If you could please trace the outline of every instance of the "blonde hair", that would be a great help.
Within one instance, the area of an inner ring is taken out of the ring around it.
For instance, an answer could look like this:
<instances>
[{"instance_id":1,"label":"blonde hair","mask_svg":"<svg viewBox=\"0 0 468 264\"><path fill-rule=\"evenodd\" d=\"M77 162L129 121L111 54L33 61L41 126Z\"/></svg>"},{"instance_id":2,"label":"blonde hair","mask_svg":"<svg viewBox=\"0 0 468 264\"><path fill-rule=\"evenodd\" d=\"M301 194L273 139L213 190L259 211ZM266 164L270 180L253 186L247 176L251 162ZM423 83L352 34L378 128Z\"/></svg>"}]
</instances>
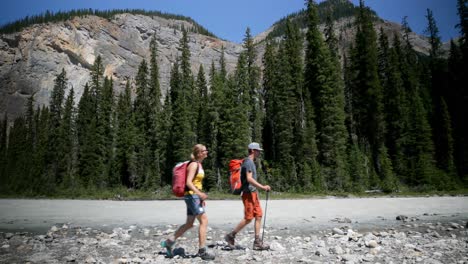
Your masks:
<instances>
[{"instance_id":1,"label":"blonde hair","mask_svg":"<svg viewBox=\"0 0 468 264\"><path fill-rule=\"evenodd\" d=\"M191 159L191 160L195 160L198 159L198 158L204 149L205 148L207 148L202 144L198 144L194 145L194 146L192 150Z\"/></svg>"}]
</instances>

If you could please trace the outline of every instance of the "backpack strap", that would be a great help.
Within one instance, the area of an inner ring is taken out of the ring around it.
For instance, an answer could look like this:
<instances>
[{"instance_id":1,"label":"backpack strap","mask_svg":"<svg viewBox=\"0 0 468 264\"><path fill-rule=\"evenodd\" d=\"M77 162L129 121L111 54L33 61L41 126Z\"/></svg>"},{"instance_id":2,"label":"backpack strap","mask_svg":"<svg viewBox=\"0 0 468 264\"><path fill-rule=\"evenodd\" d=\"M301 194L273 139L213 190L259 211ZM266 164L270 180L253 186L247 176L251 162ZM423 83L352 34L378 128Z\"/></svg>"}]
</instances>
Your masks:
<instances>
[{"instance_id":1,"label":"backpack strap","mask_svg":"<svg viewBox=\"0 0 468 264\"><path fill-rule=\"evenodd\" d=\"M199 162L195 161L189 161L188 166L187 164L187 169L188 167L192 162L196 162L197 164L197 169L195 174L194 177L194 179L197 174L198 174L199 170L199 164L200 166ZM185 183L185 192L190 191L190 190ZM192 181L193 183L193 178ZM187 172L186 173L187 175Z\"/></svg>"}]
</instances>

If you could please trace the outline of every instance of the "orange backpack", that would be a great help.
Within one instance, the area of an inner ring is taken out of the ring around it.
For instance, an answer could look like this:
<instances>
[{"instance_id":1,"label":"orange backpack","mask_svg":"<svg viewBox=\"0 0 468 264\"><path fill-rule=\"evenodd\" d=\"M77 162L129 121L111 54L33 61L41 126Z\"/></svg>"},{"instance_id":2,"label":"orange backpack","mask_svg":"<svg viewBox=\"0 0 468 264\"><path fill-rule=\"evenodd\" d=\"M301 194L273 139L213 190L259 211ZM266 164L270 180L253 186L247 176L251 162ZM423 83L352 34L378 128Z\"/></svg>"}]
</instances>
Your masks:
<instances>
[{"instance_id":1,"label":"orange backpack","mask_svg":"<svg viewBox=\"0 0 468 264\"><path fill-rule=\"evenodd\" d=\"M242 159L234 159L230 161L229 166L229 174L230 192L234 195L238 195L242 193L241 171L241 167L244 160Z\"/></svg>"}]
</instances>

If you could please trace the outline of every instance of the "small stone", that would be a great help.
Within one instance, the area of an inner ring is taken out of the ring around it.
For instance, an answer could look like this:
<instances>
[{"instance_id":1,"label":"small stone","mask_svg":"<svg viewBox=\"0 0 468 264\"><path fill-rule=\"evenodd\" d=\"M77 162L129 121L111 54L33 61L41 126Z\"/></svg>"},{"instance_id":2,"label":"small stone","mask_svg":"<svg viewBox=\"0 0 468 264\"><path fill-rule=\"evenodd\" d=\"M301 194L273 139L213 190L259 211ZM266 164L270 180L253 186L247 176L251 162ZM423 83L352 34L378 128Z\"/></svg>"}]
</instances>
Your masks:
<instances>
[{"instance_id":1,"label":"small stone","mask_svg":"<svg viewBox=\"0 0 468 264\"><path fill-rule=\"evenodd\" d=\"M343 235L344 233L341 229L337 228L333 228L332 233L334 234Z\"/></svg>"},{"instance_id":2,"label":"small stone","mask_svg":"<svg viewBox=\"0 0 468 264\"><path fill-rule=\"evenodd\" d=\"M328 256L329 254L329 252L324 248L320 248L315 251L315 255L320 256Z\"/></svg>"},{"instance_id":3,"label":"small stone","mask_svg":"<svg viewBox=\"0 0 468 264\"><path fill-rule=\"evenodd\" d=\"M380 236L383 237L387 237L389 234L386 232L380 232Z\"/></svg>"},{"instance_id":4,"label":"small stone","mask_svg":"<svg viewBox=\"0 0 468 264\"><path fill-rule=\"evenodd\" d=\"M370 248L375 248L379 245L378 244L375 240L371 240L368 242L366 242L366 246Z\"/></svg>"},{"instance_id":5,"label":"small stone","mask_svg":"<svg viewBox=\"0 0 468 264\"><path fill-rule=\"evenodd\" d=\"M284 251L287 249L279 243L275 241L270 244L270 249L274 251Z\"/></svg>"},{"instance_id":6,"label":"small stone","mask_svg":"<svg viewBox=\"0 0 468 264\"><path fill-rule=\"evenodd\" d=\"M127 258L123 258L125 257L117 259L117 263L120 264L124 264L128 263L128 262Z\"/></svg>"},{"instance_id":7,"label":"small stone","mask_svg":"<svg viewBox=\"0 0 468 264\"><path fill-rule=\"evenodd\" d=\"M85 260L85 263L96 263L96 260L91 256L87 256Z\"/></svg>"},{"instance_id":8,"label":"small stone","mask_svg":"<svg viewBox=\"0 0 468 264\"><path fill-rule=\"evenodd\" d=\"M136 257L132 259L132 263L142 263L143 261L141 258L137 257Z\"/></svg>"},{"instance_id":9,"label":"small stone","mask_svg":"<svg viewBox=\"0 0 468 264\"><path fill-rule=\"evenodd\" d=\"M64 259L66 262L75 262L76 261L76 257L74 256L65 256Z\"/></svg>"},{"instance_id":10,"label":"small stone","mask_svg":"<svg viewBox=\"0 0 468 264\"><path fill-rule=\"evenodd\" d=\"M395 218L397 219L395 220L404 221L408 220L408 216L403 215L399 215Z\"/></svg>"}]
</instances>

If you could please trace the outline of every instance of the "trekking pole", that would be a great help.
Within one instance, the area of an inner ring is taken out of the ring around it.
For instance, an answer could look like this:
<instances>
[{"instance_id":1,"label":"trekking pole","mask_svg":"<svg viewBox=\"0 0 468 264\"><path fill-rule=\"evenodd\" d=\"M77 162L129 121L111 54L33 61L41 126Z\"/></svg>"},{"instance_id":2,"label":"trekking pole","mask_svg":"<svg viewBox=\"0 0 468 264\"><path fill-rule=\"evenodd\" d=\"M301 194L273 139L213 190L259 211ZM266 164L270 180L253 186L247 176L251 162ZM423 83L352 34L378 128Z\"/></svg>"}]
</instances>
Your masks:
<instances>
[{"instance_id":1,"label":"trekking pole","mask_svg":"<svg viewBox=\"0 0 468 264\"><path fill-rule=\"evenodd\" d=\"M264 221L262 235L262 244L263 246L263 241L265 229L266 218L267 214L267 208L269 196L269 191L267 191L266 194L265 212L264 217Z\"/></svg>"}]
</instances>

